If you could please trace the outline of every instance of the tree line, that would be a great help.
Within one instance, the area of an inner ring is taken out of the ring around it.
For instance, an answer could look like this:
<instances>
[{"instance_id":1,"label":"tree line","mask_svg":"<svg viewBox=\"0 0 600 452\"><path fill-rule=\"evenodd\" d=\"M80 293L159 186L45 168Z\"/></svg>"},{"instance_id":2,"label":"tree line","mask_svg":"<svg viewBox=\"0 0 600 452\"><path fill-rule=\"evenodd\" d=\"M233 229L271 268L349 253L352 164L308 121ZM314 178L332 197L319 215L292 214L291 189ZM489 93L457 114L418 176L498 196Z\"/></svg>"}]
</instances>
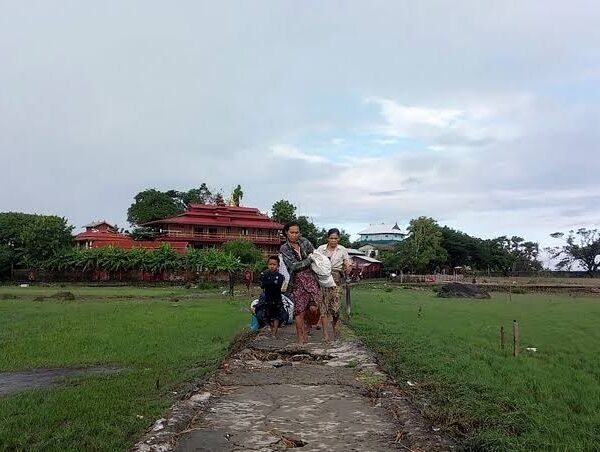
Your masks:
<instances>
[{"instance_id":1,"label":"tree line","mask_svg":"<svg viewBox=\"0 0 600 452\"><path fill-rule=\"evenodd\" d=\"M405 238L391 249L383 252L381 257L387 271L426 273L459 267L468 267L473 270L501 273L507 275L518 272L533 273L543 270L543 265L540 259L540 245L536 242L528 241L518 236L502 236L491 239L481 239L439 224L434 219L427 217L420 217L410 221ZM544 249L552 259L560 259L556 266L557 270L571 270L577 265L590 275L594 277L600 266L600 237L598 230L582 228L567 234L559 233L550 234L552 238L563 240L563 244Z\"/></svg>"},{"instance_id":2,"label":"tree line","mask_svg":"<svg viewBox=\"0 0 600 452\"><path fill-rule=\"evenodd\" d=\"M190 250L182 256L165 245L156 250L136 248L129 250L115 248L79 249L73 246L73 228L64 217L13 212L0 213L0 277L7 277L13 268L64 270L69 268L76 271L92 269L114 271L138 270L152 272L201 268L210 271L229 268L260 270L264 264L262 255L255 245L245 240L236 240L225 243L221 250ZM539 244L516 236L503 236L492 239L481 239L439 224L430 217L420 217L410 221L405 238L389 250L383 251L380 256L386 270L422 273L458 267L469 267L474 270L506 273L533 272L542 270ZM190 203L223 203L222 193L215 194L204 183L198 188L183 192L172 190L166 192L150 189L138 193L128 211L128 219L134 225L182 213ZM600 235L597 229L580 228L566 233L558 232L551 235L554 239L562 241L561 245L544 249L551 257L558 260L557 269L569 271L578 267L594 277L600 266ZM271 219L283 224L297 220L304 236L316 246L327 241L325 228L318 226L307 216L297 214L297 207L289 201L283 199L274 203L271 209ZM340 244L349 247L359 248L363 243L351 242L349 233L342 229ZM230 200L239 204L244 192L239 185L233 190ZM147 238L142 234L131 233L134 239Z\"/></svg>"}]
</instances>

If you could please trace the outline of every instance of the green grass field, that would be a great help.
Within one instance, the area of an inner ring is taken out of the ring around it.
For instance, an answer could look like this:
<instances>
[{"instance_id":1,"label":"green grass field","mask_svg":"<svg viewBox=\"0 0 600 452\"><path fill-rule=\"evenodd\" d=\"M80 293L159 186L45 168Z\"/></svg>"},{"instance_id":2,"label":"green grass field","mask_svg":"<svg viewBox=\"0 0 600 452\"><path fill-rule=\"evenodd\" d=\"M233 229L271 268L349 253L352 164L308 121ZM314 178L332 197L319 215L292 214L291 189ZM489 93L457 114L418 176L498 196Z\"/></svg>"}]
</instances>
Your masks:
<instances>
[{"instance_id":1,"label":"green grass field","mask_svg":"<svg viewBox=\"0 0 600 452\"><path fill-rule=\"evenodd\" d=\"M466 450L597 450L600 440L600 306L600 297L573 298L566 295L513 295L510 303L507 294L492 294L492 300L437 299L430 290L385 289L358 289L354 291L355 314L352 320L353 330L380 353L387 368L433 423L452 433ZM521 355L513 358L511 348L513 319L520 321ZM507 345L504 352L500 351L499 329L502 324L507 332ZM524 347L537 347L537 352L527 352Z\"/></svg>"},{"instance_id":2,"label":"green grass field","mask_svg":"<svg viewBox=\"0 0 600 452\"><path fill-rule=\"evenodd\" d=\"M232 339L248 322L248 314L240 312L241 304L215 295L204 299L188 298L172 302L173 295L190 294L190 290L173 288L87 288L83 287L49 288L30 287L26 289L1 287L0 294L17 294L20 298L16 300L0 299L0 371L40 368L94 366L101 365L123 367L122 371L115 374L79 376L65 379L58 387L28 391L0 397L0 450L126 450L153 421L162 415L178 396L172 393L181 390L183 384L201 377L216 368L225 354ZM33 301L32 297L51 294L70 289L77 297L75 301Z\"/></svg>"}]
</instances>

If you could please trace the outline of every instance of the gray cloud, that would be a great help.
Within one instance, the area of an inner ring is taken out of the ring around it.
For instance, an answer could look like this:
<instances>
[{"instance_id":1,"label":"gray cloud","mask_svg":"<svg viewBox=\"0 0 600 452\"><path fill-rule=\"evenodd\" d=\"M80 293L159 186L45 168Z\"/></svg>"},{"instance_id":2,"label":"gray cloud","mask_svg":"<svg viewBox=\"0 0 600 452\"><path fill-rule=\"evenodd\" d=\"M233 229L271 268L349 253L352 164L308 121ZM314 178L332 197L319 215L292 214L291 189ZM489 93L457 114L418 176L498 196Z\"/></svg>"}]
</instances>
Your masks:
<instances>
[{"instance_id":1,"label":"gray cloud","mask_svg":"<svg viewBox=\"0 0 600 452\"><path fill-rule=\"evenodd\" d=\"M574 3L525 1L512 4L467 1L449 5L445 2L334 2L310 5L272 1L212 3L181 2L174 6L158 2L98 3L85 2L17 3L0 7L0 153L4 170L0 185L0 210L20 210L64 214L77 226L99 217L122 223L134 194L147 187L186 189L204 182L227 191L240 182L245 192L244 202L267 210L276 199L287 198L322 223L362 224L430 215L473 233L499 234L510 228L541 235L551 226L598 221L595 202L599 187L597 73L600 62L600 30L595 23L600 11L597 1L578 0ZM438 150L416 149L397 151L387 135L373 138L387 143L380 157L346 162L342 150L351 140L344 132L363 132L386 120L375 105L364 105L368 98L388 99L400 105L467 111L467 123L425 131L424 136ZM322 158L312 162L275 158L271 146L288 145L311 154L310 142L330 143L337 138L335 154L346 166L332 165ZM582 82L597 96L575 95L563 87Z\"/></svg>"}]
</instances>

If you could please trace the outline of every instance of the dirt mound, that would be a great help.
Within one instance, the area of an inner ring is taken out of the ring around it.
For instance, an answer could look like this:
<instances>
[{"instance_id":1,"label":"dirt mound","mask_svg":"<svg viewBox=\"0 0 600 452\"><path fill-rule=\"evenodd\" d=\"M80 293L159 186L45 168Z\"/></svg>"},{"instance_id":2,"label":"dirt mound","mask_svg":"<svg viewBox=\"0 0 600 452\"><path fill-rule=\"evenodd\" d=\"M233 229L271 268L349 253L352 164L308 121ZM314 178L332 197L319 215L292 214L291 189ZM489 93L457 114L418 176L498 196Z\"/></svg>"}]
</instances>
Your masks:
<instances>
[{"instance_id":1,"label":"dirt mound","mask_svg":"<svg viewBox=\"0 0 600 452\"><path fill-rule=\"evenodd\" d=\"M462 283L453 282L445 285L440 288L437 295L438 297L447 298L466 298L487 299L491 298L488 292L480 287L476 285L460 284Z\"/></svg>"},{"instance_id":2,"label":"dirt mound","mask_svg":"<svg viewBox=\"0 0 600 452\"><path fill-rule=\"evenodd\" d=\"M58 292L52 295L47 297L47 298L51 299L66 300L75 300L75 296L72 292L66 291L64 292Z\"/></svg>"}]
</instances>

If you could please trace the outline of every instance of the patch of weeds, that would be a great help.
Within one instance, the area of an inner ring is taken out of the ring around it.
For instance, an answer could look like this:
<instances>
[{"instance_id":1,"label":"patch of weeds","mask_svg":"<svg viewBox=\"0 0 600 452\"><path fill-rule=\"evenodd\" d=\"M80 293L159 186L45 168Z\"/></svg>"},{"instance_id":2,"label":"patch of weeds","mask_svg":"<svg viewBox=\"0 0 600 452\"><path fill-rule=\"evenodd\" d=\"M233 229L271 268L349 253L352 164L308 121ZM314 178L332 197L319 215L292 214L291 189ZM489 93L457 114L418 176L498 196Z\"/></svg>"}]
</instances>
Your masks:
<instances>
[{"instance_id":1,"label":"patch of weeds","mask_svg":"<svg viewBox=\"0 0 600 452\"><path fill-rule=\"evenodd\" d=\"M526 294L527 292L524 288L516 287L517 288L513 288L512 293L515 294Z\"/></svg>"},{"instance_id":2,"label":"patch of weeds","mask_svg":"<svg viewBox=\"0 0 600 452\"><path fill-rule=\"evenodd\" d=\"M369 369L365 369L358 372L355 377L358 380L370 386L377 386L381 384L386 380L385 376L379 373L376 373Z\"/></svg>"},{"instance_id":3,"label":"patch of weeds","mask_svg":"<svg viewBox=\"0 0 600 452\"><path fill-rule=\"evenodd\" d=\"M4 294L0 294L0 299L5 300L12 300L20 298L17 295L8 293L2 293Z\"/></svg>"},{"instance_id":4,"label":"patch of weeds","mask_svg":"<svg viewBox=\"0 0 600 452\"><path fill-rule=\"evenodd\" d=\"M72 292L68 291L63 291L65 292L58 292L48 297L48 298L60 300L71 301L75 300L75 296Z\"/></svg>"},{"instance_id":5,"label":"patch of weeds","mask_svg":"<svg viewBox=\"0 0 600 452\"><path fill-rule=\"evenodd\" d=\"M388 293L393 291L394 289L391 287L387 287L383 290L386 292L388 292Z\"/></svg>"},{"instance_id":6,"label":"patch of weeds","mask_svg":"<svg viewBox=\"0 0 600 452\"><path fill-rule=\"evenodd\" d=\"M218 283L208 281L204 281L199 283L195 286L196 289L203 290L207 290L220 288Z\"/></svg>"},{"instance_id":7,"label":"patch of weeds","mask_svg":"<svg viewBox=\"0 0 600 452\"><path fill-rule=\"evenodd\" d=\"M347 326L343 324L340 325L338 322L339 331L339 335L346 338L357 338L357 336L352 329Z\"/></svg>"},{"instance_id":8,"label":"patch of weeds","mask_svg":"<svg viewBox=\"0 0 600 452\"><path fill-rule=\"evenodd\" d=\"M354 359L351 359L346 366L348 368L355 368L357 367L359 363L358 360Z\"/></svg>"}]
</instances>

